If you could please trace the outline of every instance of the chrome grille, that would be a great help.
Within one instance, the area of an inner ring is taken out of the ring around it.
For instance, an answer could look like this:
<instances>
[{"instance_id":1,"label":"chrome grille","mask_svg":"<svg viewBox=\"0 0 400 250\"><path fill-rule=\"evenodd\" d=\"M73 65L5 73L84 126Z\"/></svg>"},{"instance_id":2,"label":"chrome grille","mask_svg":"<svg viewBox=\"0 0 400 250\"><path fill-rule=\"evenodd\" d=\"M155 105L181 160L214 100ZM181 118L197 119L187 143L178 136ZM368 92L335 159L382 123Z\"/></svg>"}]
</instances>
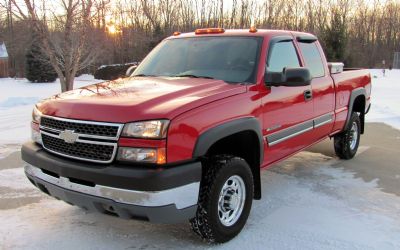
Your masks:
<instances>
[{"instance_id":1,"label":"chrome grille","mask_svg":"<svg viewBox=\"0 0 400 250\"><path fill-rule=\"evenodd\" d=\"M117 149L117 141L123 126L122 124L107 123L87 121L75 120L55 117L43 116L40 122L40 128L44 150L66 157L86 161L102 163L109 163L113 161L115 157ZM66 131L73 133L77 136L73 142L68 141L62 136Z\"/></svg>"},{"instance_id":2,"label":"chrome grille","mask_svg":"<svg viewBox=\"0 0 400 250\"><path fill-rule=\"evenodd\" d=\"M93 124L83 123L80 121L70 121L57 119L46 117L42 117L40 122L41 126L50 128L55 129L61 131L68 129L68 130L72 130L77 133L82 134L100 136L111 137L116 138L119 130L119 126L102 124Z\"/></svg>"},{"instance_id":3,"label":"chrome grille","mask_svg":"<svg viewBox=\"0 0 400 250\"><path fill-rule=\"evenodd\" d=\"M71 157L79 159L84 159L100 161L108 161L112 158L114 150L114 146L110 145L92 144L88 143L76 142L71 144L64 142L64 140L50 136L46 134L42 134L42 140L47 149Z\"/></svg>"}]
</instances>

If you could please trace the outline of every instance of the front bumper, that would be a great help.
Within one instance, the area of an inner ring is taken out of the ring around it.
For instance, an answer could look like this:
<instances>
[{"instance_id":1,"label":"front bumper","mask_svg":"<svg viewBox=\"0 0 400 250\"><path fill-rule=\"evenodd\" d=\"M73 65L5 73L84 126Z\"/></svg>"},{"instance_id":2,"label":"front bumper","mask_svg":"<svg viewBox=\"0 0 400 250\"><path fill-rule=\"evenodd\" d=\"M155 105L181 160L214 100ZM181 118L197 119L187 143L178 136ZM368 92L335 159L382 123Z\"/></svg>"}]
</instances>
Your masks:
<instances>
[{"instance_id":1,"label":"front bumper","mask_svg":"<svg viewBox=\"0 0 400 250\"><path fill-rule=\"evenodd\" d=\"M135 167L114 164L105 166L63 159L48 153L35 143L25 143L22 148L22 159L28 163L25 168L25 173L32 183L44 192L67 203L81 207L87 210L116 215L123 218L133 218L162 223L175 223L184 221L194 217L197 209L197 205L201 175L201 162L196 162L178 166L152 169L141 167Z\"/></svg>"}]
</instances>

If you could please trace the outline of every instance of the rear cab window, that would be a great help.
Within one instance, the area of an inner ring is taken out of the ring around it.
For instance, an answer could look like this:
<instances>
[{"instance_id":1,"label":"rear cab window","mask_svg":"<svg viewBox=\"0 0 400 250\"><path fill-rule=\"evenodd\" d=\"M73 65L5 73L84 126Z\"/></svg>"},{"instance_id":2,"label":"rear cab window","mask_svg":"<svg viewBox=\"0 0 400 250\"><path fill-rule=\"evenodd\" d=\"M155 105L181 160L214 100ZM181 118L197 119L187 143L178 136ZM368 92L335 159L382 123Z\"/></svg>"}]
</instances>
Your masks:
<instances>
[{"instance_id":1,"label":"rear cab window","mask_svg":"<svg viewBox=\"0 0 400 250\"><path fill-rule=\"evenodd\" d=\"M312 77L315 78L324 77L325 75L325 70L321 55L317 46L316 42L299 42L299 47L302 55L305 62L305 67L307 67L310 71Z\"/></svg>"}]
</instances>

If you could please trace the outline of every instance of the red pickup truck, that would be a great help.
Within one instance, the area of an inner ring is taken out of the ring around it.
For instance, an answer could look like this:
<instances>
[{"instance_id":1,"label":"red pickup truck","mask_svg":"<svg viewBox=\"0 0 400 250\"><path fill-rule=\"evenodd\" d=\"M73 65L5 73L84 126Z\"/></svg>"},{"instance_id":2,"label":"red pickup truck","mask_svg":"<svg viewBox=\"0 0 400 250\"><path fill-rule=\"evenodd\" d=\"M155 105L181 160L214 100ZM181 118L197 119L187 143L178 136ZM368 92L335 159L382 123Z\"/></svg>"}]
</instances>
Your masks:
<instances>
[{"instance_id":1,"label":"red pickup truck","mask_svg":"<svg viewBox=\"0 0 400 250\"><path fill-rule=\"evenodd\" d=\"M261 199L260 170L265 168L329 137L334 138L334 148L339 158L350 159L355 155L364 129L364 118L370 107L371 79L368 70L343 69L343 64L337 63L328 64L317 38L313 35L299 32L271 30L226 30L219 28L197 29L194 33L181 34L177 32L160 43L127 78L93 85L56 95L37 104L33 110L32 141L22 145L22 158L26 163L25 172L30 181L42 191L56 198L91 211L161 223L172 223L190 220L193 230L206 240L212 242L225 242L237 235L246 223L254 199Z\"/></svg>"}]
</instances>

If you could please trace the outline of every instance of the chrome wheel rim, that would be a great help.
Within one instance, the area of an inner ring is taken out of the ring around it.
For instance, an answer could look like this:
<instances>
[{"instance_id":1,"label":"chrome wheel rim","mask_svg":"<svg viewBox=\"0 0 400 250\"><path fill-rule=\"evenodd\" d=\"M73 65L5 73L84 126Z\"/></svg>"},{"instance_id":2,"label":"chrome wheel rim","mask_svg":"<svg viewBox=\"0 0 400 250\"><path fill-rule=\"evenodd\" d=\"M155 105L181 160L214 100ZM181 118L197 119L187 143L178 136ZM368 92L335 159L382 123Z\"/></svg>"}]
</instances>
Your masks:
<instances>
[{"instance_id":1,"label":"chrome wheel rim","mask_svg":"<svg viewBox=\"0 0 400 250\"><path fill-rule=\"evenodd\" d=\"M236 223L240 217L243 210L246 197L246 188L243 180L239 175L234 175L229 178L224 184L220 192L218 204L218 214L220 222L225 226L230 226Z\"/></svg>"},{"instance_id":2,"label":"chrome wheel rim","mask_svg":"<svg viewBox=\"0 0 400 250\"><path fill-rule=\"evenodd\" d=\"M353 122L350 132L349 141L350 145L350 149L353 150L355 149L357 143L358 137L358 126L356 122Z\"/></svg>"}]
</instances>

